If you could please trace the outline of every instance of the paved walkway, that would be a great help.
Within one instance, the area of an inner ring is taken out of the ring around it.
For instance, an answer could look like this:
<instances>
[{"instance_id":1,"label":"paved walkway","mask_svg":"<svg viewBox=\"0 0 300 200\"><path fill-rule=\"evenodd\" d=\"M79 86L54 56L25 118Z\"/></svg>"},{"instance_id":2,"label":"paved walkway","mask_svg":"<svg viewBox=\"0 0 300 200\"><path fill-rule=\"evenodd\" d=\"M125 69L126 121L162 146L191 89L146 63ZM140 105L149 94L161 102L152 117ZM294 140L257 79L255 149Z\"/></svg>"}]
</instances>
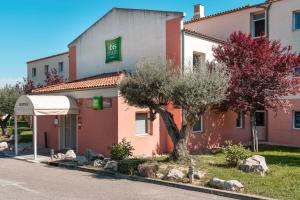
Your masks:
<instances>
[{"instance_id":1,"label":"paved walkway","mask_svg":"<svg viewBox=\"0 0 300 200\"><path fill-rule=\"evenodd\" d=\"M178 200L200 200L212 200L229 199L227 198L196 192L183 190L169 187L121 179L115 179L111 177L101 176L78 171L51 167L47 165L35 163L30 163L9 158L0 158L0 193L1 199L10 200L39 200L43 199L50 200L63 200L76 199L89 200L89 199L110 200L118 199L125 200L145 200L149 199Z\"/></svg>"}]
</instances>

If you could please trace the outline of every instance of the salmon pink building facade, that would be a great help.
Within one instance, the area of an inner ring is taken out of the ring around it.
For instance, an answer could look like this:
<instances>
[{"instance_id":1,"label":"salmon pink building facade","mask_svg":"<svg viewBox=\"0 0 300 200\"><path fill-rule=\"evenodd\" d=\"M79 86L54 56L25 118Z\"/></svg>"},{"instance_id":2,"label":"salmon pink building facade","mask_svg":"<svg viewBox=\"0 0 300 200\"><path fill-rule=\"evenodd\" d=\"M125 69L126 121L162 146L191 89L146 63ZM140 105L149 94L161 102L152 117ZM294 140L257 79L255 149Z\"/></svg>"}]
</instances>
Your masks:
<instances>
[{"instance_id":1,"label":"salmon pink building facade","mask_svg":"<svg viewBox=\"0 0 300 200\"><path fill-rule=\"evenodd\" d=\"M296 51L300 50L299 32L297 28L298 11L300 7L298 0L278 0L241 8L209 16L204 16L204 5L195 5L195 15L192 20L184 22L185 13L181 12L172 12L115 8L110 11L68 45L69 51L68 82L33 90L32 95L49 96L66 96L75 100L78 108L78 113L70 115L44 116L37 116L37 144L58 150L69 149L75 149L81 154L88 148L107 155L109 145L120 142L124 137L132 143L135 155L148 155L167 153L172 151L172 144L162 121L159 116L153 122L149 121L147 109L136 108L128 105L120 95L117 86L124 76L128 73L134 73L137 63L144 59L154 59L159 58L173 60L174 66L183 72L193 70L193 64L195 60L210 61L214 60L212 48L218 45L228 38L229 34L237 30L255 34L260 31L265 33L269 38L282 40L284 44L292 45ZM189 139L189 149L193 152L198 152L208 148L219 147L226 140L248 144L251 136L248 116L230 112L218 114L208 110L198 123ZM267 110L257 111L257 122L260 141L284 145L300 146L300 96L290 96L291 102L293 106L288 114L280 112L276 113ZM278 33L274 23L281 24L273 19L278 17L277 12L280 12L284 20L288 20L289 16L292 21L288 30ZM169 108L172 112L177 124L181 124L181 110L175 109L170 104ZM96 107L97 99L101 99L103 103L103 108ZM288 40L284 35L289 35Z\"/></svg>"}]
</instances>

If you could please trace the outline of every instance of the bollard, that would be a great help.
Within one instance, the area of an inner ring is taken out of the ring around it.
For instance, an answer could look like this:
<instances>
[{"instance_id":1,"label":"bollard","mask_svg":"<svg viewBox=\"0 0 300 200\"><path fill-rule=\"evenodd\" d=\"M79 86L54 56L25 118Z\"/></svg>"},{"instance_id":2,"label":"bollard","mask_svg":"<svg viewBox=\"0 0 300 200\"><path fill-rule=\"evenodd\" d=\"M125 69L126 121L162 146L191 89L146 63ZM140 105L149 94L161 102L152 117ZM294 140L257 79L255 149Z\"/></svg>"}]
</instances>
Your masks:
<instances>
[{"instance_id":1,"label":"bollard","mask_svg":"<svg viewBox=\"0 0 300 200\"><path fill-rule=\"evenodd\" d=\"M50 152L51 160L55 159L54 158L54 149L51 149Z\"/></svg>"}]
</instances>

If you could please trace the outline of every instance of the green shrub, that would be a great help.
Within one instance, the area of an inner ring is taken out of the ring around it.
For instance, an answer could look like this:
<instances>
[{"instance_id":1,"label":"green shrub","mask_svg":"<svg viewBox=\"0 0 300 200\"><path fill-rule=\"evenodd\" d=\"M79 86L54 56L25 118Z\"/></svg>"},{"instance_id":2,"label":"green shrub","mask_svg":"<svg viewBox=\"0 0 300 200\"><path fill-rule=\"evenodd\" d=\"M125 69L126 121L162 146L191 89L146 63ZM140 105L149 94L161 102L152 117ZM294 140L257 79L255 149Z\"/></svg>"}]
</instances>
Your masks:
<instances>
[{"instance_id":1,"label":"green shrub","mask_svg":"<svg viewBox=\"0 0 300 200\"><path fill-rule=\"evenodd\" d=\"M233 142L229 141L225 143L227 144L226 145L223 149L223 153L225 154L225 158L227 163L232 166L237 166L244 160L249 157L250 157L251 153L248 149L247 149L241 144L236 145L231 143Z\"/></svg>"},{"instance_id":2,"label":"green shrub","mask_svg":"<svg viewBox=\"0 0 300 200\"><path fill-rule=\"evenodd\" d=\"M118 162L118 172L130 175L138 174L138 165L141 164L145 163L147 161L143 159L129 159L127 160L122 160Z\"/></svg>"},{"instance_id":3,"label":"green shrub","mask_svg":"<svg viewBox=\"0 0 300 200\"><path fill-rule=\"evenodd\" d=\"M121 142L117 144L114 144L110 147L108 149L111 155L111 158L114 160L122 160L129 157L133 155L134 148L133 147L131 144L131 142L125 140L127 139L123 138Z\"/></svg>"}]
</instances>

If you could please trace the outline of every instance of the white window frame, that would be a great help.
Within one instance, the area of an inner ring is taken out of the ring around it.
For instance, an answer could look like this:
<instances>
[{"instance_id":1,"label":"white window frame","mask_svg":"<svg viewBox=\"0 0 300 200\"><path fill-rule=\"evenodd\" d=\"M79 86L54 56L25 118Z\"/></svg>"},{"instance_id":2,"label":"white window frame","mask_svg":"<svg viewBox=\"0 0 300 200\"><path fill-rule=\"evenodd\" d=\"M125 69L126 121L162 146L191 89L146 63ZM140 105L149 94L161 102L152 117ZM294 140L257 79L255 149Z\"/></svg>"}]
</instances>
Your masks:
<instances>
[{"instance_id":1,"label":"white window frame","mask_svg":"<svg viewBox=\"0 0 300 200\"><path fill-rule=\"evenodd\" d=\"M198 130L194 131L193 129L193 133L203 133L204 128L203 119L203 115L201 115L200 118L201 126L201 130Z\"/></svg>"},{"instance_id":2,"label":"white window frame","mask_svg":"<svg viewBox=\"0 0 300 200\"><path fill-rule=\"evenodd\" d=\"M37 75L37 69L38 68L34 67L32 69L32 77L36 77ZM35 72L35 73L34 74L34 72Z\"/></svg>"},{"instance_id":3,"label":"white window frame","mask_svg":"<svg viewBox=\"0 0 300 200\"><path fill-rule=\"evenodd\" d=\"M300 10L295 10L297 11L293 11L293 31L300 31L300 28L297 29L296 26L296 14L298 14L299 13L300 15Z\"/></svg>"},{"instance_id":4,"label":"white window frame","mask_svg":"<svg viewBox=\"0 0 300 200\"><path fill-rule=\"evenodd\" d=\"M193 70L194 70L196 66L195 65L196 61L194 59L195 56L200 56L201 57L200 61L200 65L203 64L205 64L206 60L206 54L202 52L193 51L193 61L192 66L193 64ZM205 63L202 63L203 62Z\"/></svg>"},{"instance_id":5,"label":"white window frame","mask_svg":"<svg viewBox=\"0 0 300 200\"><path fill-rule=\"evenodd\" d=\"M150 134L150 125L148 117L148 113L144 112L136 112L135 115L135 135L138 136L149 136ZM137 115L140 115L138 114L142 115L146 115L146 133L137 133L136 127L136 123Z\"/></svg>"},{"instance_id":6,"label":"white window frame","mask_svg":"<svg viewBox=\"0 0 300 200\"><path fill-rule=\"evenodd\" d=\"M300 128L296 128L295 125L295 114L296 112L300 112L300 111L296 110L292 112L293 114L293 118L292 116L293 123L292 121L293 125L293 129L298 130L300 130Z\"/></svg>"},{"instance_id":7,"label":"white window frame","mask_svg":"<svg viewBox=\"0 0 300 200\"><path fill-rule=\"evenodd\" d=\"M264 13L265 15L265 19L264 17L265 23L265 28L264 26L265 30L265 35L263 35L264 38L266 35L267 28L266 25L266 13L265 11L261 11L259 12L251 13L251 34L253 38L258 38L262 36L256 36L255 35L255 22L258 21L262 20L263 19L254 20L254 16L257 15L262 14Z\"/></svg>"},{"instance_id":8,"label":"white window frame","mask_svg":"<svg viewBox=\"0 0 300 200\"><path fill-rule=\"evenodd\" d=\"M64 62L59 62L58 65L58 71L59 73L63 73L64 69ZM62 65L62 70L61 68Z\"/></svg>"},{"instance_id":9,"label":"white window frame","mask_svg":"<svg viewBox=\"0 0 300 200\"><path fill-rule=\"evenodd\" d=\"M236 121L235 122L235 128L242 129L243 127L243 115L241 112L237 113L236 112L237 116L236 120L240 114L240 126L237 126Z\"/></svg>"},{"instance_id":10,"label":"white window frame","mask_svg":"<svg viewBox=\"0 0 300 200\"><path fill-rule=\"evenodd\" d=\"M44 65L44 73L46 76L49 72L49 65ZM46 69L47 69L47 70L46 71Z\"/></svg>"}]
</instances>

